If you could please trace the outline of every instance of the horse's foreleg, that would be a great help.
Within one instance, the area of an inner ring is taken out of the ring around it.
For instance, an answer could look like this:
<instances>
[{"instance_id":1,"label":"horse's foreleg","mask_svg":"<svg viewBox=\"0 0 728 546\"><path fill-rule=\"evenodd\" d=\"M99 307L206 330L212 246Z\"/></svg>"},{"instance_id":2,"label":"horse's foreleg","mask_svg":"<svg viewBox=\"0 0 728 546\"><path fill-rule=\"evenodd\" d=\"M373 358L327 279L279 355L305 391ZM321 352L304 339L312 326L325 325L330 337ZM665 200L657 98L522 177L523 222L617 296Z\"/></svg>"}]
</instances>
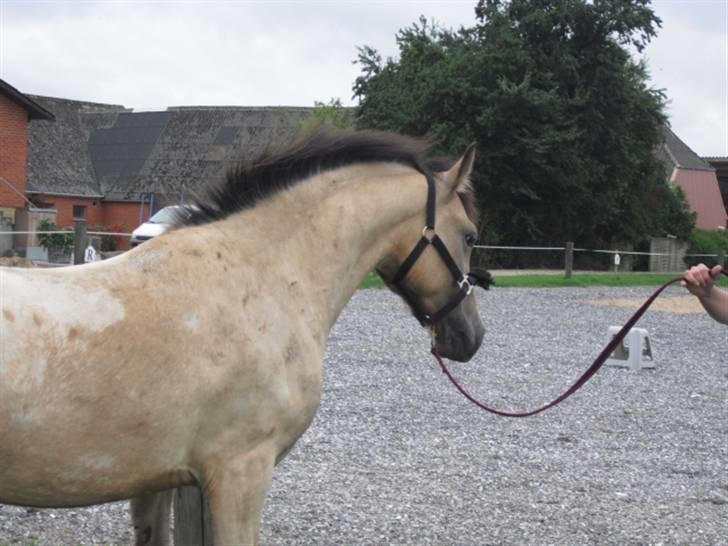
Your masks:
<instances>
[{"instance_id":1,"label":"horse's foreleg","mask_svg":"<svg viewBox=\"0 0 728 546\"><path fill-rule=\"evenodd\" d=\"M260 449L230 461L226 461L223 466L212 470L205 481L205 492L209 503L213 532L213 544L217 546L258 544L258 536L265 497L269 489L275 458L274 454Z\"/></svg>"},{"instance_id":2,"label":"horse's foreleg","mask_svg":"<svg viewBox=\"0 0 728 546\"><path fill-rule=\"evenodd\" d=\"M136 546L168 546L170 542L170 511L171 501L174 490L144 494L131 500L130 510L134 527Z\"/></svg>"}]
</instances>

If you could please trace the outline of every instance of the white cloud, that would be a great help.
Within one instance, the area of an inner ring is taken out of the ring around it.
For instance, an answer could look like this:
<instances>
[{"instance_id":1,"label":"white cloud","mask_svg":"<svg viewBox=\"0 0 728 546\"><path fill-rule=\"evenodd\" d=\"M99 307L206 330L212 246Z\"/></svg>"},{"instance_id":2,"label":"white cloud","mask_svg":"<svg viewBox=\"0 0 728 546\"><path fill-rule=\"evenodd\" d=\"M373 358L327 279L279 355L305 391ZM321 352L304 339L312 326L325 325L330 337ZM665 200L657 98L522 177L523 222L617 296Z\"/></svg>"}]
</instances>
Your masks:
<instances>
[{"instance_id":1,"label":"white cloud","mask_svg":"<svg viewBox=\"0 0 728 546\"><path fill-rule=\"evenodd\" d=\"M394 33L419 18L419 9L433 8L445 15L437 19L448 25L469 24L474 19L471 2L434 2L430 3L394 2L74 2L20 2L4 1L0 58L0 75L25 92L54 95L147 108L178 104L312 105L314 101L337 97L350 104L352 83L360 71L352 62L357 56L356 46L372 44L387 54L395 54Z\"/></svg>"},{"instance_id":2,"label":"white cloud","mask_svg":"<svg viewBox=\"0 0 728 546\"><path fill-rule=\"evenodd\" d=\"M357 56L356 46L371 45L386 57L397 54L394 33L425 15L450 28L474 24L474 1L221 1L36 1L0 0L0 76L24 92L119 104L137 108L160 109L172 105L308 105L335 97L351 105L351 87L360 70L352 62ZM674 131L702 155L728 155L728 0L655 0L654 9L663 20L663 30L646 51L655 86L666 89L671 102L669 111Z\"/></svg>"},{"instance_id":3,"label":"white cloud","mask_svg":"<svg viewBox=\"0 0 728 546\"><path fill-rule=\"evenodd\" d=\"M667 111L674 131L696 152L705 156L728 156L728 0L655 1L655 11L663 20L663 26L656 40L648 47L646 54L655 87L665 89L670 103Z\"/></svg>"}]
</instances>

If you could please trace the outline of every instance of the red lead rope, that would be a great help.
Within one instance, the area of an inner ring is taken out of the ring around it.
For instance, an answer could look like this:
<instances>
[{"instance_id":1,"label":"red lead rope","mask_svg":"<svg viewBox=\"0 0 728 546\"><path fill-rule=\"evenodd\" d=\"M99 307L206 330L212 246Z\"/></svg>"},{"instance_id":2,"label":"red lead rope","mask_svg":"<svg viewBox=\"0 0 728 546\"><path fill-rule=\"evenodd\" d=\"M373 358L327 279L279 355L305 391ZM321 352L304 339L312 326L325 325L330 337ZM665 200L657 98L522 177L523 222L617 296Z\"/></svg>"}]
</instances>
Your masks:
<instances>
[{"instance_id":1,"label":"red lead rope","mask_svg":"<svg viewBox=\"0 0 728 546\"><path fill-rule=\"evenodd\" d=\"M498 410L488 407L471 396L456 380L447 368L437 349L433 347L431 351L445 374L457 389L470 401L481 409L494 414L507 417L526 417L534 415L546 410L558 404L576 392L596 373L631 329L647 310L658 296L670 285L682 281L683 277L677 277L668 281L656 290L629 319L614 337L604 348L591 365L577 381L565 392L557 398L542 407L526 412L509 412ZM728 272L722 271L720 272L728 276Z\"/></svg>"}]
</instances>

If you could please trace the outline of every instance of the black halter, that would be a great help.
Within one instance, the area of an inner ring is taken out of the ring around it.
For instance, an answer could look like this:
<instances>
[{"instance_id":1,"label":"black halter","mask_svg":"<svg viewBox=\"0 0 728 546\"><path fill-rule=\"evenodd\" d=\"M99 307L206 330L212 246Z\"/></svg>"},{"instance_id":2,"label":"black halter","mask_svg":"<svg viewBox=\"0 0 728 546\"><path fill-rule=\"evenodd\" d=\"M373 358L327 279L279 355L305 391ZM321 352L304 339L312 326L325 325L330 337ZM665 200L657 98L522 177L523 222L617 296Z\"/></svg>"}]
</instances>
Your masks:
<instances>
[{"instance_id":1,"label":"black halter","mask_svg":"<svg viewBox=\"0 0 728 546\"><path fill-rule=\"evenodd\" d=\"M414 315L422 326L430 326L438 322L456 307L464 298L470 294L475 286L480 286L485 289L495 282L487 271L472 271L467 274L463 274L448 250L445 244L435 231L436 188L434 179L430 174L426 174L428 189L426 212L426 224L422 232L422 236L412 251L400 266L396 274L388 283L393 286L411 307ZM431 314L424 312L417 301L415 296L402 282L424 251L430 244L436 250L451 273L459 289L452 299L436 312Z\"/></svg>"}]
</instances>

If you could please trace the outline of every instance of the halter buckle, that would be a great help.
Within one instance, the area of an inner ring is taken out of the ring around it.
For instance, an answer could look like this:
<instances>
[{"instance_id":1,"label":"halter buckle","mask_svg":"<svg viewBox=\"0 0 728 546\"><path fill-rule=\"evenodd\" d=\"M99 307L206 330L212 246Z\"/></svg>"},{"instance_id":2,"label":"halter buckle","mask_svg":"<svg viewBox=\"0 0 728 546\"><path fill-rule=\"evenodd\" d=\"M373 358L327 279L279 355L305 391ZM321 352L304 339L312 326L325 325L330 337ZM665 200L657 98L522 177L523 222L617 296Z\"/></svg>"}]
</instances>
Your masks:
<instances>
[{"instance_id":1,"label":"halter buckle","mask_svg":"<svg viewBox=\"0 0 728 546\"><path fill-rule=\"evenodd\" d=\"M435 232L435 228L431 226L426 225L423 229L422 232L422 237L431 242L434 238L436 234Z\"/></svg>"},{"instance_id":2,"label":"halter buckle","mask_svg":"<svg viewBox=\"0 0 728 546\"><path fill-rule=\"evenodd\" d=\"M461 290L467 286L467 290L466 295L470 295L474 287L474 286L470 281L467 275L463 275L461 279L457 281L457 283Z\"/></svg>"}]
</instances>

